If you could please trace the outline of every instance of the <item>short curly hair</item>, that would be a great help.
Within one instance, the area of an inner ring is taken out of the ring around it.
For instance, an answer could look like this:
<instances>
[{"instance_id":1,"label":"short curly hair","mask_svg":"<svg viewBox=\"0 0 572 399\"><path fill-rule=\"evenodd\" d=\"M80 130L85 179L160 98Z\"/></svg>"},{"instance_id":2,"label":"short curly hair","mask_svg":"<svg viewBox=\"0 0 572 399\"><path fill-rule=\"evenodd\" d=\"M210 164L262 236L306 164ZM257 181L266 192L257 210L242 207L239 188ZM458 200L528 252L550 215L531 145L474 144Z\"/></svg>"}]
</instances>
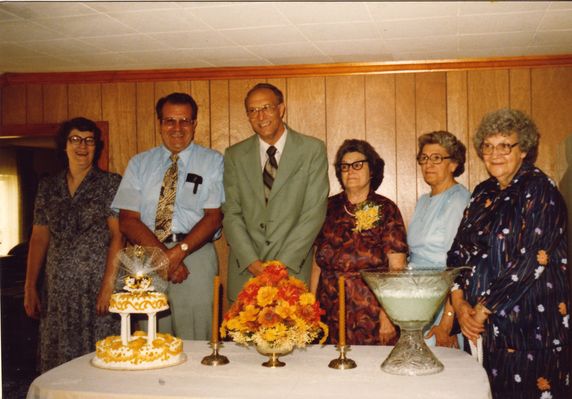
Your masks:
<instances>
[{"instance_id":1,"label":"short curly hair","mask_svg":"<svg viewBox=\"0 0 572 399\"><path fill-rule=\"evenodd\" d=\"M75 129L81 132L92 132L96 143L95 148L94 156L92 164L97 167L97 163L99 159L104 146L101 131L94 121L83 117L76 117L61 123L56 138L56 146L58 150L58 153L66 168L69 166L69 162L66 151L67 141L71 131Z\"/></svg>"},{"instance_id":2,"label":"short curly hair","mask_svg":"<svg viewBox=\"0 0 572 399\"><path fill-rule=\"evenodd\" d=\"M453 173L453 177L457 177L464 173L465 168L464 166L466 159L466 148L464 144L451 133L447 131L434 131L421 135L418 139L418 148L417 159L420 156L425 145L432 144L437 144L443 147L452 160L457 163L457 166Z\"/></svg>"},{"instance_id":3,"label":"short curly hair","mask_svg":"<svg viewBox=\"0 0 572 399\"><path fill-rule=\"evenodd\" d=\"M339 148L336 154L334 164L336 176L341 186L345 189L341 177L342 173L341 170L341 162L345 154L352 152L358 152L364 155L368 161L371 177L370 186L370 190L375 191L381 184L383 180L385 163L384 161L375 150L367 141L356 139L346 139Z\"/></svg>"},{"instance_id":4,"label":"short curly hair","mask_svg":"<svg viewBox=\"0 0 572 399\"><path fill-rule=\"evenodd\" d=\"M535 163L538 153L538 148L540 135L535 122L523 112L518 110L505 108L486 114L481 121L473 138L473 142L478 155L482 160L483 156L481 147L485 139L491 136L498 135L507 136L516 133L517 135L519 147L522 151L527 153L524 162Z\"/></svg>"}]
</instances>

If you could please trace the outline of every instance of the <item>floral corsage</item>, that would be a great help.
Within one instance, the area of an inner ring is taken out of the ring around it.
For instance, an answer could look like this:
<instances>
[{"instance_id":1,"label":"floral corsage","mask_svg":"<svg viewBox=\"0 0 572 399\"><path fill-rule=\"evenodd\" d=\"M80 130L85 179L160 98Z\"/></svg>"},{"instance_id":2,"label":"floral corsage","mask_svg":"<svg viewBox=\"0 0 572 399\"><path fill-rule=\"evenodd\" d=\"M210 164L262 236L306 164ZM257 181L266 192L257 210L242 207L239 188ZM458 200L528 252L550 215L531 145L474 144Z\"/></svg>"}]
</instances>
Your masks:
<instances>
[{"instance_id":1,"label":"floral corsage","mask_svg":"<svg viewBox=\"0 0 572 399\"><path fill-rule=\"evenodd\" d=\"M353 230L355 232L360 232L371 229L377 226L380 219L380 207L381 206L369 201L364 201L356 206L355 213L350 213L344 204L345 211L355 218L355 226Z\"/></svg>"}]
</instances>

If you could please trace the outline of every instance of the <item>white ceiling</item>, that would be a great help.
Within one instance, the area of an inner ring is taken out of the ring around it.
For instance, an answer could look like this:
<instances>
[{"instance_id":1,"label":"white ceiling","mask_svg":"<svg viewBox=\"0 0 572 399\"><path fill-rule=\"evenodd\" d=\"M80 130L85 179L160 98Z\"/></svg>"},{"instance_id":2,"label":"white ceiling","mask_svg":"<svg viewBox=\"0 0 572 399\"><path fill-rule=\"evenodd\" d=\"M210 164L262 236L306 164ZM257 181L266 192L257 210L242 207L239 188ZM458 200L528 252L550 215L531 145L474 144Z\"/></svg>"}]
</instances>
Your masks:
<instances>
[{"instance_id":1,"label":"white ceiling","mask_svg":"<svg viewBox=\"0 0 572 399\"><path fill-rule=\"evenodd\" d=\"M490 1L468 2L0 2L0 72L35 72L182 68L359 62L369 62L560 54L572 54L572 1L520 2Z\"/></svg>"}]
</instances>

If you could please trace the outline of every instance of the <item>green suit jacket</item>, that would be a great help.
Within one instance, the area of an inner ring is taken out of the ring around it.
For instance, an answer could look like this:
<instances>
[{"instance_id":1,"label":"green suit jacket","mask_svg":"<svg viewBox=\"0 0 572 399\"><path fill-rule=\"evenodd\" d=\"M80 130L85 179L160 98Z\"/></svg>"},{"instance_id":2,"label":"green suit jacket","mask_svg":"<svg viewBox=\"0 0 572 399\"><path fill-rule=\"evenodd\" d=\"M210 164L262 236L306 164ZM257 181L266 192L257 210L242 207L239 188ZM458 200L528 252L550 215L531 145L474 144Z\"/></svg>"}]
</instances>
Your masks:
<instances>
[{"instance_id":1,"label":"green suit jacket","mask_svg":"<svg viewBox=\"0 0 572 399\"><path fill-rule=\"evenodd\" d=\"M247 269L248 265L258 259L265 261L277 259L285 264L291 274L308 282L311 272L314 240L320 230L325 219L329 189L327 157L324 143L318 139L307 136L288 129L288 134L268 202L265 204L258 136L255 134L249 138L228 148L225 153L224 174L225 202L222 207L224 213L223 226L226 239L230 246L228 266L228 296L231 301L235 300L243 285L252 276Z\"/></svg>"}]
</instances>

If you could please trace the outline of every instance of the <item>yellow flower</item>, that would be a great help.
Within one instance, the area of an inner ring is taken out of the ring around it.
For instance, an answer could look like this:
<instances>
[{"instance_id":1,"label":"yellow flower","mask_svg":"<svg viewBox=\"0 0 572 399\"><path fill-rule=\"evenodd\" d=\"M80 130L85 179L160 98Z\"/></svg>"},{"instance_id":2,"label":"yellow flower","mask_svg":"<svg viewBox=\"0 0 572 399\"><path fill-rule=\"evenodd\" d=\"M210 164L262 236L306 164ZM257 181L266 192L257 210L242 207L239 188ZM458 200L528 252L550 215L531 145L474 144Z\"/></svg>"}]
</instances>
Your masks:
<instances>
[{"instance_id":1,"label":"yellow flower","mask_svg":"<svg viewBox=\"0 0 572 399\"><path fill-rule=\"evenodd\" d=\"M567 307L565 303L563 302L561 302L558 307L559 311L559 313L563 316L565 316L567 313Z\"/></svg>"},{"instance_id":2,"label":"yellow flower","mask_svg":"<svg viewBox=\"0 0 572 399\"><path fill-rule=\"evenodd\" d=\"M540 265L545 266L548 264L548 259L549 259L548 255L545 250L539 250L537 254L537 260Z\"/></svg>"},{"instance_id":3,"label":"yellow flower","mask_svg":"<svg viewBox=\"0 0 572 399\"><path fill-rule=\"evenodd\" d=\"M315 302L315 296L311 293L308 292L301 295L299 299L299 303L302 305L313 305Z\"/></svg>"},{"instance_id":4,"label":"yellow flower","mask_svg":"<svg viewBox=\"0 0 572 399\"><path fill-rule=\"evenodd\" d=\"M275 313L279 315L282 319L286 319L292 317L296 309L296 307L295 306L291 306L288 302L284 301L282 301L276 306L275 311Z\"/></svg>"},{"instance_id":5,"label":"yellow flower","mask_svg":"<svg viewBox=\"0 0 572 399\"><path fill-rule=\"evenodd\" d=\"M373 228L376 224L379 219L379 206L367 203L363 205L355 212L356 224L354 231L359 232Z\"/></svg>"},{"instance_id":6,"label":"yellow flower","mask_svg":"<svg viewBox=\"0 0 572 399\"><path fill-rule=\"evenodd\" d=\"M551 388L549 381L545 378L543 377L541 377L537 379L537 386L539 390L543 391L550 390Z\"/></svg>"},{"instance_id":7,"label":"yellow flower","mask_svg":"<svg viewBox=\"0 0 572 399\"><path fill-rule=\"evenodd\" d=\"M262 337L265 341L272 342L277 340L285 336L287 331L287 329L285 325L281 323L278 323L278 324L270 328L264 329L262 333Z\"/></svg>"},{"instance_id":8,"label":"yellow flower","mask_svg":"<svg viewBox=\"0 0 572 399\"><path fill-rule=\"evenodd\" d=\"M239 318L232 318L226 323L226 327L230 330L237 330L239 331L244 329L244 324L242 323L241 322Z\"/></svg>"},{"instance_id":9,"label":"yellow flower","mask_svg":"<svg viewBox=\"0 0 572 399\"><path fill-rule=\"evenodd\" d=\"M257 304L258 306L263 307L272 304L278 292L278 289L274 287L266 286L260 288L257 295Z\"/></svg>"},{"instance_id":10,"label":"yellow flower","mask_svg":"<svg viewBox=\"0 0 572 399\"><path fill-rule=\"evenodd\" d=\"M244 310L244 311L240 312L239 317L241 323L246 323L250 321L254 321L257 319L259 311L254 305L247 305Z\"/></svg>"}]
</instances>

